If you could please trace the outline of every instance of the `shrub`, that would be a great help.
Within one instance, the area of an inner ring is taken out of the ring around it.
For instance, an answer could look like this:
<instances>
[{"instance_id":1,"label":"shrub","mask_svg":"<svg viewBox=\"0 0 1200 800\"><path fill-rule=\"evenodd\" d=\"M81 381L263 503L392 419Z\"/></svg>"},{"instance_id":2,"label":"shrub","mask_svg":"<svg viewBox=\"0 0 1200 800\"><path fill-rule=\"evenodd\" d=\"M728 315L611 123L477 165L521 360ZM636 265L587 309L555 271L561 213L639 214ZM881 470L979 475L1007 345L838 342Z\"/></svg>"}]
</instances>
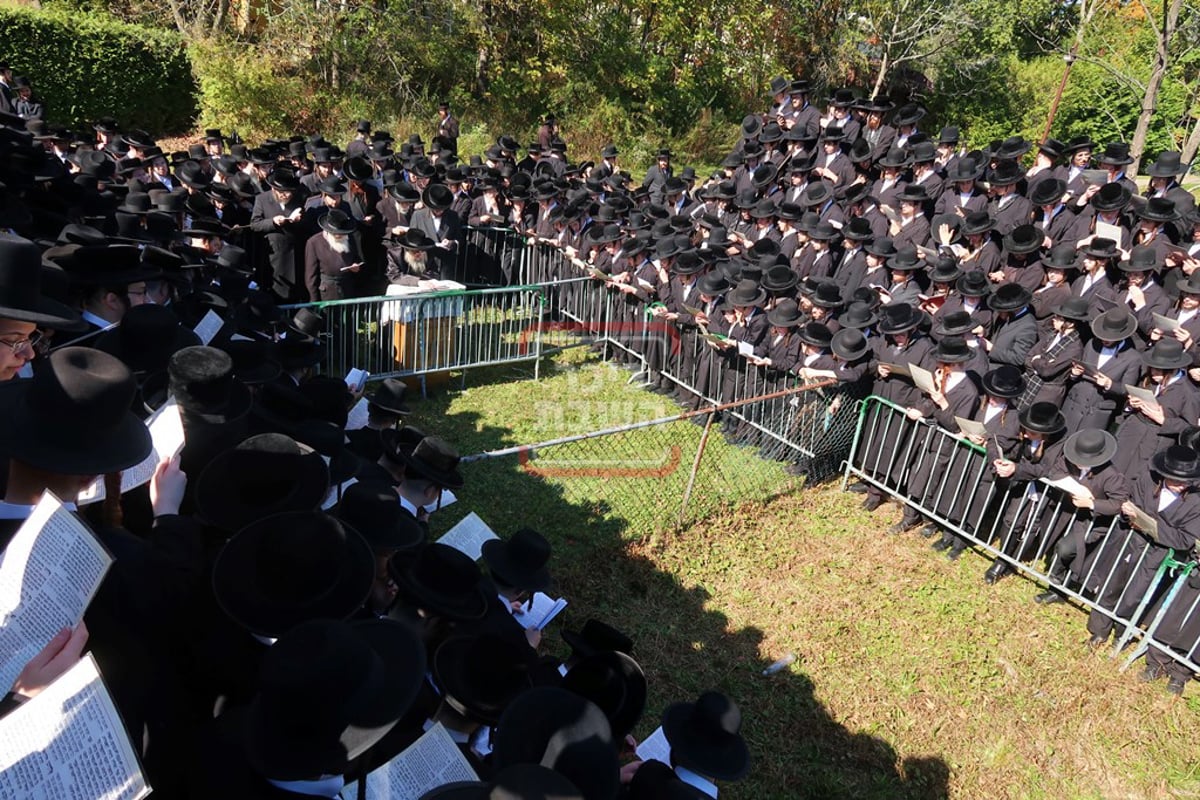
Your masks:
<instances>
[{"instance_id":1,"label":"shrub","mask_svg":"<svg viewBox=\"0 0 1200 800\"><path fill-rule=\"evenodd\" d=\"M77 126L116 113L122 126L142 128L161 136L190 130L196 113L196 87L182 39L174 34L91 15L73 14L63 10L39 10L15 7L0 7L0 39L13 49L0 54L12 63L17 73L29 76L50 120Z\"/></svg>"}]
</instances>

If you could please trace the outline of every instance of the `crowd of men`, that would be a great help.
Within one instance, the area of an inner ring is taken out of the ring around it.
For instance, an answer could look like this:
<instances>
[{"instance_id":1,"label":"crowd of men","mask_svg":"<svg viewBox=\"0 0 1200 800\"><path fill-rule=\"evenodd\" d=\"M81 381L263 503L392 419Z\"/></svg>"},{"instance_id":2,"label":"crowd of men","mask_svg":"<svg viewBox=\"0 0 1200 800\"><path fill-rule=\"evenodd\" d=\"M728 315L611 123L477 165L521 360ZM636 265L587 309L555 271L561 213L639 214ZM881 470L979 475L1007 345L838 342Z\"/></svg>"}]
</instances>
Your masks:
<instances>
[{"instance_id":1,"label":"crowd of men","mask_svg":"<svg viewBox=\"0 0 1200 800\"><path fill-rule=\"evenodd\" d=\"M466 226L502 229L563 251L558 277L590 276L640 317L707 334L700 382L757 371L858 386L952 432L958 416L985 424L991 482L1015 485L1068 474L1088 489L1071 500L1092 523L1063 532L1053 551L1075 578L1098 551L1113 558L1097 602L1126 604L1171 550L1188 555L1200 530L1200 398L1195 342L1200 328L1200 222L1178 153L1157 154L1145 192L1123 173L1132 160L1125 144L1009 138L968 153L953 126L926 133L923 108L839 90L819 100L805 81L772 80L770 108L743 120L738 144L711 177L676 169L665 148L640 182L622 168L618 147L606 146L597 162L570 163L554 117L546 117L527 148L506 134L482 154L459 160L456 121L445 106L428 148L416 133L400 143L363 120L344 149L315 134L248 146L213 129L185 152L164 153L150 134L101 119L87 135L0 110L0 345L5 543L46 490L69 502L98 476L110 477L146 459L150 445L142 420L172 396L181 410L187 443L145 486L79 509L118 559L80 628L62 633L22 674L5 704L31 697L87 645L95 655L156 791L165 796L338 797L345 783L382 764L440 721L491 785L521 796L551 785L565 797L716 797L715 781L740 780L750 767L736 703L716 691L669 707L663 719L671 764L634 760L627 749L645 701L645 680L627 636L597 620L566 636L572 654L560 664L519 619L531 593L549 586L550 546L529 529L484 548L485 571L456 549L429 541L427 521L446 491L464 489L454 446L402 423L408 409L403 383L387 379L371 389L367 428L345 431L354 394L340 376L321 375L323 316L309 308L285 315L280 303L379 294L387 284L419 285L453 266ZM1195 660L1197 580L1187 583L1156 635ZM1151 649L1144 675L1181 694L1192 673L1177 660ZM1115 518L1125 532L1141 510L1157 521L1116 554L1093 536ZM651 387L695 406L707 387L671 385L659 354L645 356ZM1093 646L1111 636L1112 618L1097 611L1088 621ZM207 346L191 331L211 311L223 324ZM938 472L934 454L922 474L897 473L911 488ZM955 557L965 544L947 530L934 544ZM942 518L977 518L969 497L964 508L935 509ZM932 391L917 389L911 365L935 375ZM870 446L897 449L903 434L892 430ZM910 504L895 532L923 521ZM867 485L866 508L880 507L885 493ZM323 511L331 486L357 481ZM1009 569L1000 559L986 573L992 583Z\"/></svg>"}]
</instances>

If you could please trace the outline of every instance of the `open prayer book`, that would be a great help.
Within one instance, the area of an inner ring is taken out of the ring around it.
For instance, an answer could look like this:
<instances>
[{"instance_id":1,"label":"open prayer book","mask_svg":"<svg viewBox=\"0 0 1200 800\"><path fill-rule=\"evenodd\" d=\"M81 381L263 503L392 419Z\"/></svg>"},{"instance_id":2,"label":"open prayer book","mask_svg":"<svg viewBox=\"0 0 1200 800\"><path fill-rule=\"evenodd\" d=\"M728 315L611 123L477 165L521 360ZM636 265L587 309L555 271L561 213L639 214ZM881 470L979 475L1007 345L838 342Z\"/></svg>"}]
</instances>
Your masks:
<instances>
[{"instance_id":1,"label":"open prayer book","mask_svg":"<svg viewBox=\"0 0 1200 800\"><path fill-rule=\"evenodd\" d=\"M141 463L121 472L121 492L125 493L150 481L160 463L179 454L185 443L184 430L179 408L173 397L144 421L151 434L153 446L150 454ZM86 505L102 501L106 496L105 479L101 475L75 499L78 505Z\"/></svg>"},{"instance_id":2,"label":"open prayer book","mask_svg":"<svg viewBox=\"0 0 1200 800\"><path fill-rule=\"evenodd\" d=\"M349 390L353 392L361 392L364 388L370 374L368 371L357 368L351 368L346 375L344 380Z\"/></svg>"},{"instance_id":3,"label":"open prayer book","mask_svg":"<svg viewBox=\"0 0 1200 800\"><path fill-rule=\"evenodd\" d=\"M1154 327L1165 333L1170 333L1180 328L1181 326L1178 320L1172 319L1157 313L1152 313L1152 318L1154 322Z\"/></svg>"},{"instance_id":4,"label":"open prayer book","mask_svg":"<svg viewBox=\"0 0 1200 800\"><path fill-rule=\"evenodd\" d=\"M367 775L365 797L369 800L417 800L429 791L449 783L479 781L478 777L443 725L438 722L411 745L386 764ZM345 786L341 793L341 797L356 800L359 795L358 783Z\"/></svg>"},{"instance_id":5,"label":"open prayer book","mask_svg":"<svg viewBox=\"0 0 1200 800\"><path fill-rule=\"evenodd\" d=\"M984 423L956 416L955 420L962 434L969 436L987 437L987 431Z\"/></svg>"},{"instance_id":6,"label":"open prayer book","mask_svg":"<svg viewBox=\"0 0 1200 800\"><path fill-rule=\"evenodd\" d=\"M1045 478L1040 479L1044 484L1059 489L1069 495L1073 496L1080 495L1088 497L1093 497L1092 492L1075 478L1070 476L1064 476L1053 480Z\"/></svg>"},{"instance_id":7,"label":"open prayer book","mask_svg":"<svg viewBox=\"0 0 1200 800\"><path fill-rule=\"evenodd\" d=\"M554 599L541 592L536 592L531 599L530 604L522 611L514 613L513 617L526 628L534 628L542 630L563 610L567 607L568 603L564 598Z\"/></svg>"},{"instance_id":8,"label":"open prayer book","mask_svg":"<svg viewBox=\"0 0 1200 800\"><path fill-rule=\"evenodd\" d=\"M1119 226L1097 221L1095 224L1094 234L1095 238L1103 238L1115 242L1118 248L1121 246L1122 238L1122 230Z\"/></svg>"},{"instance_id":9,"label":"open prayer book","mask_svg":"<svg viewBox=\"0 0 1200 800\"><path fill-rule=\"evenodd\" d=\"M486 541L495 540L499 538L494 532L475 512L471 512L439 539L438 543L448 545L467 555L473 560L477 560L481 557L482 547Z\"/></svg>"},{"instance_id":10,"label":"open prayer book","mask_svg":"<svg viewBox=\"0 0 1200 800\"><path fill-rule=\"evenodd\" d=\"M918 389L927 394L934 394L937 390L933 374L929 371L915 364L909 364L909 373L914 385Z\"/></svg>"},{"instance_id":11,"label":"open prayer book","mask_svg":"<svg viewBox=\"0 0 1200 800\"><path fill-rule=\"evenodd\" d=\"M1084 376L1094 380L1095 378L1104 374L1097 368L1078 360L1072 360L1072 366L1082 368Z\"/></svg>"},{"instance_id":12,"label":"open prayer book","mask_svg":"<svg viewBox=\"0 0 1200 800\"><path fill-rule=\"evenodd\" d=\"M348 412L345 430L348 431L360 430L366 427L369 421L369 402L366 397L362 397L358 401Z\"/></svg>"},{"instance_id":13,"label":"open prayer book","mask_svg":"<svg viewBox=\"0 0 1200 800\"><path fill-rule=\"evenodd\" d=\"M1125 387L1127 394L1130 398L1137 398L1146 403L1154 405L1160 405L1158 398L1153 391L1146 389L1126 384Z\"/></svg>"},{"instance_id":14,"label":"open prayer book","mask_svg":"<svg viewBox=\"0 0 1200 800\"><path fill-rule=\"evenodd\" d=\"M0 798L86 798L98 800L139 800L150 794L151 789L144 777L120 716L102 680L93 657L89 653L44 690L0 720Z\"/></svg>"},{"instance_id":15,"label":"open prayer book","mask_svg":"<svg viewBox=\"0 0 1200 800\"><path fill-rule=\"evenodd\" d=\"M50 492L46 492L0 556L0 685L7 690L28 661L45 647L49 641L63 629L78 625L114 559L82 520L69 510Z\"/></svg>"},{"instance_id":16,"label":"open prayer book","mask_svg":"<svg viewBox=\"0 0 1200 800\"><path fill-rule=\"evenodd\" d=\"M209 345L219 332L224 325L224 320L214 311L210 309L195 327L193 331L205 346Z\"/></svg>"},{"instance_id":17,"label":"open prayer book","mask_svg":"<svg viewBox=\"0 0 1200 800\"><path fill-rule=\"evenodd\" d=\"M656 760L669 765L671 749L661 725L651 734L638 745L636 753L639 760Z\"/></svg>"},{"instance_id":18,"label":"open prayer book","mask_svg":"<svg viewBox=\"0 0 1200 800\"><path fill-rule=\"evenodd\" d=\"M1143 509L1135 506L1135 514L1131 522L1132 526L1138 530L1147 534L1156 541L1158 537L1158 526L1156 518L1146 513Z\"/></svg>"}]
</instances>

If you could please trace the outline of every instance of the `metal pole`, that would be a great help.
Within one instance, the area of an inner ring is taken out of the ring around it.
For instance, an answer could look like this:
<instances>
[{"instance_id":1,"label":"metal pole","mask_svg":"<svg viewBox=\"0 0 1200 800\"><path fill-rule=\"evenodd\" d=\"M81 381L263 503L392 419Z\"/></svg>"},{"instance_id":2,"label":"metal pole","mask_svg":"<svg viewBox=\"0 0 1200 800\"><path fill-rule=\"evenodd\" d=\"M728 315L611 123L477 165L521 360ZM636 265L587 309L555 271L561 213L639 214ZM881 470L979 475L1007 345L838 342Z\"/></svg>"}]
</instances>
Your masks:
<instances>
[{"instance_id":1,"label":"metal pole","mask_svg":"<svg viewBox=\"0 0 1200 800\"><path fill-rule=\"evenodd\" d=\"M677 523L679 527L683 525L685 511L689 503L702 458L705 452L711 429L716 413L710 413L706 421L694 460L689 478L681 503Z\"/></svg>"}]
</instances>

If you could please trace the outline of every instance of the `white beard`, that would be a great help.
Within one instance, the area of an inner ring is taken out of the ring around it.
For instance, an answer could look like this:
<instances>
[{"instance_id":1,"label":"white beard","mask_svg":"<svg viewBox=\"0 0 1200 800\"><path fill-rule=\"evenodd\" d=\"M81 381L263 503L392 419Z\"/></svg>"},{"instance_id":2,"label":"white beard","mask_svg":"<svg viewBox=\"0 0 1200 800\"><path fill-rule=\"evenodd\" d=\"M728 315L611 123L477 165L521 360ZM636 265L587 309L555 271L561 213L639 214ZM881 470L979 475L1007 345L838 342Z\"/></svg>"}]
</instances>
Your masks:
<instances>
[{"instance_id":1,"label":"white beard","mask_svg":"<svg viewBox=\"0 0 1200 800\"><path fill-rule=\"evenodd\" d=\"M349 238L344 236L336 236L326 231L322 231L322 235L333 251L339 254L347 254L350 250L350 245Z\"/></svg>"},{"instance_id":2,"label":"white beard","mask_svg":"<svg viewBox=\"0 0 1200 800\"><path fill-rule=\"evenodd\" d=\"M408 267L410 274L418 276L426 274L427 268L427 254L420 251L404 250L404 259L405 263Z\"/></svg>"}]
</instances>

